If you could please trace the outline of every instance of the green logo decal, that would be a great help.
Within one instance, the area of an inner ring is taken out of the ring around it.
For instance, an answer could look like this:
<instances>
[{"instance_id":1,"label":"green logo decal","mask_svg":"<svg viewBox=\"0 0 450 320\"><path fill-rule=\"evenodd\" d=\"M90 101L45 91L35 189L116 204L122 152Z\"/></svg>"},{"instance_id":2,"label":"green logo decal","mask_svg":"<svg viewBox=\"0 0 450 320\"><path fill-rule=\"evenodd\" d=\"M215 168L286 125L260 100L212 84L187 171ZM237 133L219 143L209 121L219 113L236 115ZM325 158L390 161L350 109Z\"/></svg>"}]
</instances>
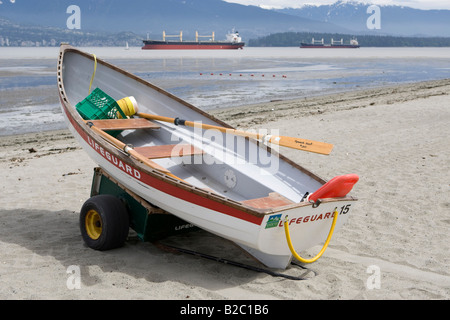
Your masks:
<instances>
[{"instance_id":1,"label":"green logo decal","mask_svg":"<svg viewBox=\"0 0 450 320\"><path fill-rule=\"evenodd\" d=\"M277 215L274 215L270 216L268 220L265 228L267 229L270 228L277 227L281 219L281 214Z\"/></svg>"}]
</instances>

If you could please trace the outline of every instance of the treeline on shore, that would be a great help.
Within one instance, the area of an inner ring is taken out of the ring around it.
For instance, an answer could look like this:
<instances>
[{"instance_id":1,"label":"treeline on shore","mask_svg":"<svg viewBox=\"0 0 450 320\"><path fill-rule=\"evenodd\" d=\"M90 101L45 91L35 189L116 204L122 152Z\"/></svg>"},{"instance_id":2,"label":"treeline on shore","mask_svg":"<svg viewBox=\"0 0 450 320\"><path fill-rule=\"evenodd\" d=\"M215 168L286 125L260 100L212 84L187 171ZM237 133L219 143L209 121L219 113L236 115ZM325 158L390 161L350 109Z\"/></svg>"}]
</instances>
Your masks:
<instances>
[{"instance_id":1,"label":"treeline on shore","mask_svg":"<svg viewBox=\"0 0 450 320\"><path fill-rule=\"evenodd\" d=\"M344 40L344 43L348 43L353 38L357 39L361 47L450 47L450 37L406 37L396 36L374 35L361 35L355 36L347 34L339 34L303 32L286 32L282 33L277 33L255 39L250 39L247 44L252 47L287 47L300 46L300 42L311 43L312 39L319 40L323 39L326 44L331 43L331 39L337 41Z\"/></svg>"}]
</instances>

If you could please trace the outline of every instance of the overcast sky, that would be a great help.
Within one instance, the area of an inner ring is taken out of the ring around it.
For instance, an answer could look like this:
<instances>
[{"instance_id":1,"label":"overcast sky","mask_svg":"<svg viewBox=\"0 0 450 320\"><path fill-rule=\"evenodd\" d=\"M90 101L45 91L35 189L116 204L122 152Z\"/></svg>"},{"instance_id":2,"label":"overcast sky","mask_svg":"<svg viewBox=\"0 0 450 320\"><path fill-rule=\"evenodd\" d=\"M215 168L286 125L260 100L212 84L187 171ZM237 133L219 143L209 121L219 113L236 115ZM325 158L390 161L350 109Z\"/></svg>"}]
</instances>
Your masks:
<instances>
[{"instance_id":1,"label":"overcast sky","mask_svg":"<svg viewBox=\"0 0 450 320\"><path fill-rule=\"evenodd\" d=\"M245 5L251 5L260 6L264 8L278 8L291 7L296 8L300 7L305 4L316 5L327 4L331 4L336 2L338 0L224 0L230 2L237 3ZM407 6L415 8L424 9L450 9L450 0L373 0L369 1L358 1L361 2L382 5L394 5Z\"/></svg>"}]
</instances>

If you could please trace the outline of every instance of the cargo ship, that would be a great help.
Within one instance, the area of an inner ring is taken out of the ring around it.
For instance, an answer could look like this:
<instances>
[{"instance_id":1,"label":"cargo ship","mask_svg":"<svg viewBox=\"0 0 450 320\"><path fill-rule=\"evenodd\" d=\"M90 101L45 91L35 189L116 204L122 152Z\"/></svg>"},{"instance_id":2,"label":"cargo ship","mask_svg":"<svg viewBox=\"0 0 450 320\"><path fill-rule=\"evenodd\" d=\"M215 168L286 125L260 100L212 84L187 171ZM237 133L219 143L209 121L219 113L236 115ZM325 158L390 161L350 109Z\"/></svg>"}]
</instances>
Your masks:
<instances>
[{"instance_id":1,"label":"cargo ship","mask_svg":"<svg viewBox=\"0 0 450 320\"><path fill-rule=\"evenodd\" d=\"M325 45L323 37L321 40L315 40L313 37L311 43L301 43L300 49L301 48L360 48L358 41L355 39L351 39L349 44L344 44L343 38L342 40L336 41L332 39L330 44L326 44Z\"/></svg>"},{"instance_id":2,"label":"cargo ship","mask_svg":"<svg viewBox=\"0 0 450 320\"><path fill-rule=\"evenodd\" d=\"M179 35L168 35L163 31L163 40L150 40L152 39L143 40L144 46L141 48L144 50L169 50L198 49L202 50L209 49L242 49L245 45L240 36L238 32L234 30L226 35L226 40L222 41L215 41L215 34L213 31L211 35L204 36L200 36L196 31L196 37L195 41L183 41L183 32L181 31ZM179 37L179 40L166 40L171 37ZM201 41L200 42L199 38L206 38L206 37L210 38L209 40Z\"/></svg>"}]
</instances>

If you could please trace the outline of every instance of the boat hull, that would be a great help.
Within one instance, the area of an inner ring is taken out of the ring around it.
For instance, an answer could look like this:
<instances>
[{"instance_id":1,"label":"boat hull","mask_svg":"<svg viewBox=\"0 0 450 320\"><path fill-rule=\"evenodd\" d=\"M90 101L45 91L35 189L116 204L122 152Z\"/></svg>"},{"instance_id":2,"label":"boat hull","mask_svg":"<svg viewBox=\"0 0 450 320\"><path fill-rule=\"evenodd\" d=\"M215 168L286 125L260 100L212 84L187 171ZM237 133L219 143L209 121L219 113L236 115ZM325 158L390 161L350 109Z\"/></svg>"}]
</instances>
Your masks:
<instances>
[{"instance_id":1,"label":"boat hull","mask_svg":"<svg viewBox=\"0 0 450 320\"><path fill-rule=\"evenodd\" d=\"M301 48L308 48L327 49L349 49L349 48L353 49L360 48L360 46L358 45L324 45L320 44L314 45L316 44L310 44L302 43L300 47Z\"/></svg>"},{"instance_id":2,"label":"boat hull","mask_svg":"<svg viewBox=\"0 0 450 320\"><path fill-rule=\"evenodd\" d=\"M243 49L245 43L241 42L237 43L225 42L186 42L164 41L149 41L145 40L142 49L145 50L218 50Z\"/></svg>"},{"instance_id":3,"label":"boat hull","mask_svg":"<svg viewBox=\"0 0 450 320\"><path fill-rule=\"evenodd\" d=\"M82 147L99 166L123 185L150 203L196 226L236 243L249 252L267 266L273 268L286 268L293 257L286 241L283 224L288 216L292 241L296 249L301 251L325 242L332 223L332 215L335 209L339 214L335 231L344 225L353 209L356 199L350 196L333 199L324 199L318 207L308 202L298 200L284 206L268 209L260 209L246 205L244 201L238 201L173 178L138 161L125 152L108 143L79 116L72 103L81 100L87 90L93 67L93 57L69 46L62 46L58 64L58 88L63 114L70 130ZM170 112L185 113L186 117L197 118L209 123L228 126L191 105L137 77L106 62L99 60L95 82L118 98L127 95L134 95L138 101L156 106L161 103L161 113ZM285 173L291 176L305 177L304 183L316 189L326 182L302 168L280 154L270 154L280 160L280 170L292 170ZM265 150L262 146L243 138L246 143L253 145L258 149ZM272 176L256 178L275 184ZM255 180L250 186L256 190L258 186ZM213 168L214 172L222 168L223 164ZM182 129L175 128L173 132L182 132ZM153 113L160 110L154 107ZM296 183L294 178L289 184ZM244 184L245 190L250 187Z\"/></svg>"}]
</instances>

